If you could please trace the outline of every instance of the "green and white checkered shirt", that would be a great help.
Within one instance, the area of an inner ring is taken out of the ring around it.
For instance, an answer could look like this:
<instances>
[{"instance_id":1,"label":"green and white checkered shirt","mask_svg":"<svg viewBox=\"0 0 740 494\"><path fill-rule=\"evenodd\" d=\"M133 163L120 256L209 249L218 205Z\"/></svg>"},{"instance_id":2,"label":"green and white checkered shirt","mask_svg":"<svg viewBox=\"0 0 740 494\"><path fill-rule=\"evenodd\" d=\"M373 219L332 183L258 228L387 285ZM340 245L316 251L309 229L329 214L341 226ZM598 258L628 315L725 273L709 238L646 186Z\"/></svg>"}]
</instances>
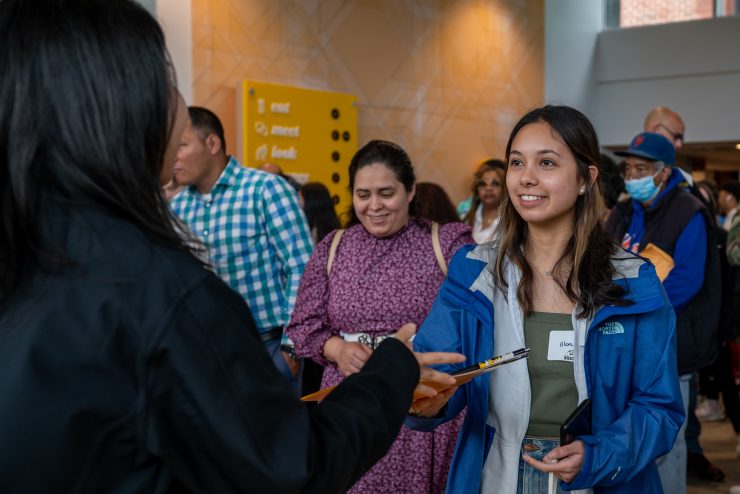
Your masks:
<instances>
[{"instance_id":1,"label":"green and white checkered shirt","mask_svg":"<svg viewBox=\"0 0 740 494\"><path fill-rule=\"evenodd\" d=\"M295 190L281 177L241 166L232 156L225 169L209 193L201 194L195 186L187 187L170 201L171 208L205 244L217 274L247 301L260 333L287 324L294 305L301 276L312 251L312 243L305 216L299 204Z\"/></svg>"}]
</instances>

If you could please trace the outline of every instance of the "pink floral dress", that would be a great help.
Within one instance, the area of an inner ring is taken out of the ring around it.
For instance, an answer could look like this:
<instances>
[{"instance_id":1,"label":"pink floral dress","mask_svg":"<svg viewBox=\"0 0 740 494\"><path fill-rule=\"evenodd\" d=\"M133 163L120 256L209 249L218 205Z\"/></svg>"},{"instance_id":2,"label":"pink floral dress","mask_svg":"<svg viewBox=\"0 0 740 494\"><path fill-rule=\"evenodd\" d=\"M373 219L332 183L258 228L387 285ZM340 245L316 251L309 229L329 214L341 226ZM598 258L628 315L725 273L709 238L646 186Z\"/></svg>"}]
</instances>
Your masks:
<instances>
[{"instance_id":1,"label":"pink floral dress","mask_svg":"<svg viewBox=\"0 0 740 494\"><path fill-rule=\"evenodd\" d=\"M345 232L337 249L330 275L327 277L327 261L333 234L329 234L317 247L306 267L299 289L295 306L287 332L295 344L297 354L312 359L325 367L322 387L335 385L343 379L336 365L323 357L323 345L330 337L345 333L362 333L379 336L391 334L405 323L412 322L420 326L430 309L440 285L444 278L434 254L429 222L413 219L395 235L385 238L377 238L367 232L361 224L354 225ZM439 427L433 432L419 432L403 427L390 452L351 488L351 493L444 493L451 459L462 420L462 414L456 420ZM447 263L461 246L472 242L469 227L459 222L440 226L440 243Z\"/></svg>"}]
</instances>

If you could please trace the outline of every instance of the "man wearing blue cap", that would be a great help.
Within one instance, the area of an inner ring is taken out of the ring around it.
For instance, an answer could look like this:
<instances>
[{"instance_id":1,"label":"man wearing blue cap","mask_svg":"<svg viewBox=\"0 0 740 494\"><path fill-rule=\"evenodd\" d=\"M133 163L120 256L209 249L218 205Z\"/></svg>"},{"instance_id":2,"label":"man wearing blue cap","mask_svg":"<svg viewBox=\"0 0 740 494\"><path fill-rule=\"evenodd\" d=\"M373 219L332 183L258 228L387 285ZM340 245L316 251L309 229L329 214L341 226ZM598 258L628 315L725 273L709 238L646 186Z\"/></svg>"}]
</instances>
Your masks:
<instances>
[{"instance_id":1,"label":"man wearing blue cap","mask_svg":"<svg viewBox=\"0 0 740 494\"><path fill-rule=\"evenodd\" d=\"M711 463L704 455L699 440L701 425L694 412L697 392L694 379L690 381L690 392L689 407L687 411L686 441L688 452L688 473L709 481L721 481L725 478L724 472ZM662 135L670 141L677 152L684 146L686 129L684 121L678 113L667 107L659 106L652 109L648 114L644 123L644 131L657 133ZM695 186L691 173L679 167L674 165L674 169L682 173L685 182L679 185L683 187L702 202L708 210L712 211L712 207ZM711 235L716 233L718 240L721 234L713 232L713 224L710 220L707 231ZM715 249L709 248L709 256L715 255ZM710 368L708 372L714 372ZM719 288L715 288L719 293Z\"/></svg>"},{"instance_id":2,"label":"man wearing blue cap","mask_svg":"<svg viewBox=\"0 0 740 494\"><path fill-rule=\"evenodd\" d=\"M658 133L643 132L635 137L626 151L615 153L625 157L624 169L625 187L631 198L618 204L609 217L606 228L625 249L650 259L653 263L676 313L678 363L684 405L688 410L689 380L693 372L711 363L716 357L716 336L719 299L711 288L719 285L719 267L708 227L712 220L708 208L681 185L686 179L675 166L675 149L670 140ZM672 452L658 461L664 492L686 493L686 469L687 455L683 424Z\"/></svg>"}]
</instances>

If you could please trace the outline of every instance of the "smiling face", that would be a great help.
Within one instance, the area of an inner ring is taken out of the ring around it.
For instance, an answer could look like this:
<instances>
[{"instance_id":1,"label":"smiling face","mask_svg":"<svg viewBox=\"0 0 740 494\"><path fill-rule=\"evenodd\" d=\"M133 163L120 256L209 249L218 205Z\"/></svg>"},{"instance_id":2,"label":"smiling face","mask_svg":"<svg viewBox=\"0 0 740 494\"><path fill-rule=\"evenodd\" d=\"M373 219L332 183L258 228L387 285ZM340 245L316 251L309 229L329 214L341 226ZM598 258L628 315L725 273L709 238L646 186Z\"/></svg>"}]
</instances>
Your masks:
<instances>
[{"instance_id":1,"label":"smiling face","mask_svg":"<svg viewBox=\"0 0 740 494\"><path fill-rule=\"evenodd\" d=\"M409 220L409 205L413 199L415 190L407 191L391 169L380 163L373 163L357 170L354 181L353 200L354 211L361 223L369 233L380 238L392 235L399 231Z\"/></svg>"},{"instance_id":2,"label":"smiling face","mask_svg":"<svg viewBox=\"0 0 740 494\"><path fill-rule=\"evenodd\" d=\"M506 186L511 203L523 220L530 225L546 227L554 226L572 229L575 211L575 204L585 185L584 179L579 175L577 162L572 152L562 139L546 122L535 122L522 127L512 142L506 178ZM597 172L596 166L589 166L593 181Z\"/></svg>"}]
</instances>

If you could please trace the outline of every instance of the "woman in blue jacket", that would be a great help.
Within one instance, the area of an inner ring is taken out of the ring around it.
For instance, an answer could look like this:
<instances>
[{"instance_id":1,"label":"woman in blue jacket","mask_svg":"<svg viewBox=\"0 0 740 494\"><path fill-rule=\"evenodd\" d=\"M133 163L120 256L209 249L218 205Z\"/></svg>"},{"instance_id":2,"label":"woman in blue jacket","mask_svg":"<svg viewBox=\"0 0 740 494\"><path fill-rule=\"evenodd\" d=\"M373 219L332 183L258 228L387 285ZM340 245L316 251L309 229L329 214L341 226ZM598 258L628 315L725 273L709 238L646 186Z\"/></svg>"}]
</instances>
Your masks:
<instances>
[{"instance_id":1,"label":"woman in blue jacket","mask_svg":"<svg viewBox=\"0 0 740 494\"><path fill-rule=\"evenodd\" d=\"M663 492L654 459L670 450L684 416L676 369L674 313L651 264L618 248L598 224L604 206L598 175L599 148L595 131L586 116L566 106L546 106L526 114L513 129L506 150L507 167L506 187L497 239L494 243L465 247L456 254L433 307L414 342L417 349L453 351L467 355L468 362L444 369L449 371L522 347L531 347L529 359L505 365L454 390L414 402L407 425L426 431L454 417L467 405L467 412L448 479L448 493L547 493L549 474L561 480L558 490L590 489L606 493ZM580 436L573 443L559 447L559 426L573 409L587 397L592 403L591 434Z\"/></svg>"}]
</instances>

